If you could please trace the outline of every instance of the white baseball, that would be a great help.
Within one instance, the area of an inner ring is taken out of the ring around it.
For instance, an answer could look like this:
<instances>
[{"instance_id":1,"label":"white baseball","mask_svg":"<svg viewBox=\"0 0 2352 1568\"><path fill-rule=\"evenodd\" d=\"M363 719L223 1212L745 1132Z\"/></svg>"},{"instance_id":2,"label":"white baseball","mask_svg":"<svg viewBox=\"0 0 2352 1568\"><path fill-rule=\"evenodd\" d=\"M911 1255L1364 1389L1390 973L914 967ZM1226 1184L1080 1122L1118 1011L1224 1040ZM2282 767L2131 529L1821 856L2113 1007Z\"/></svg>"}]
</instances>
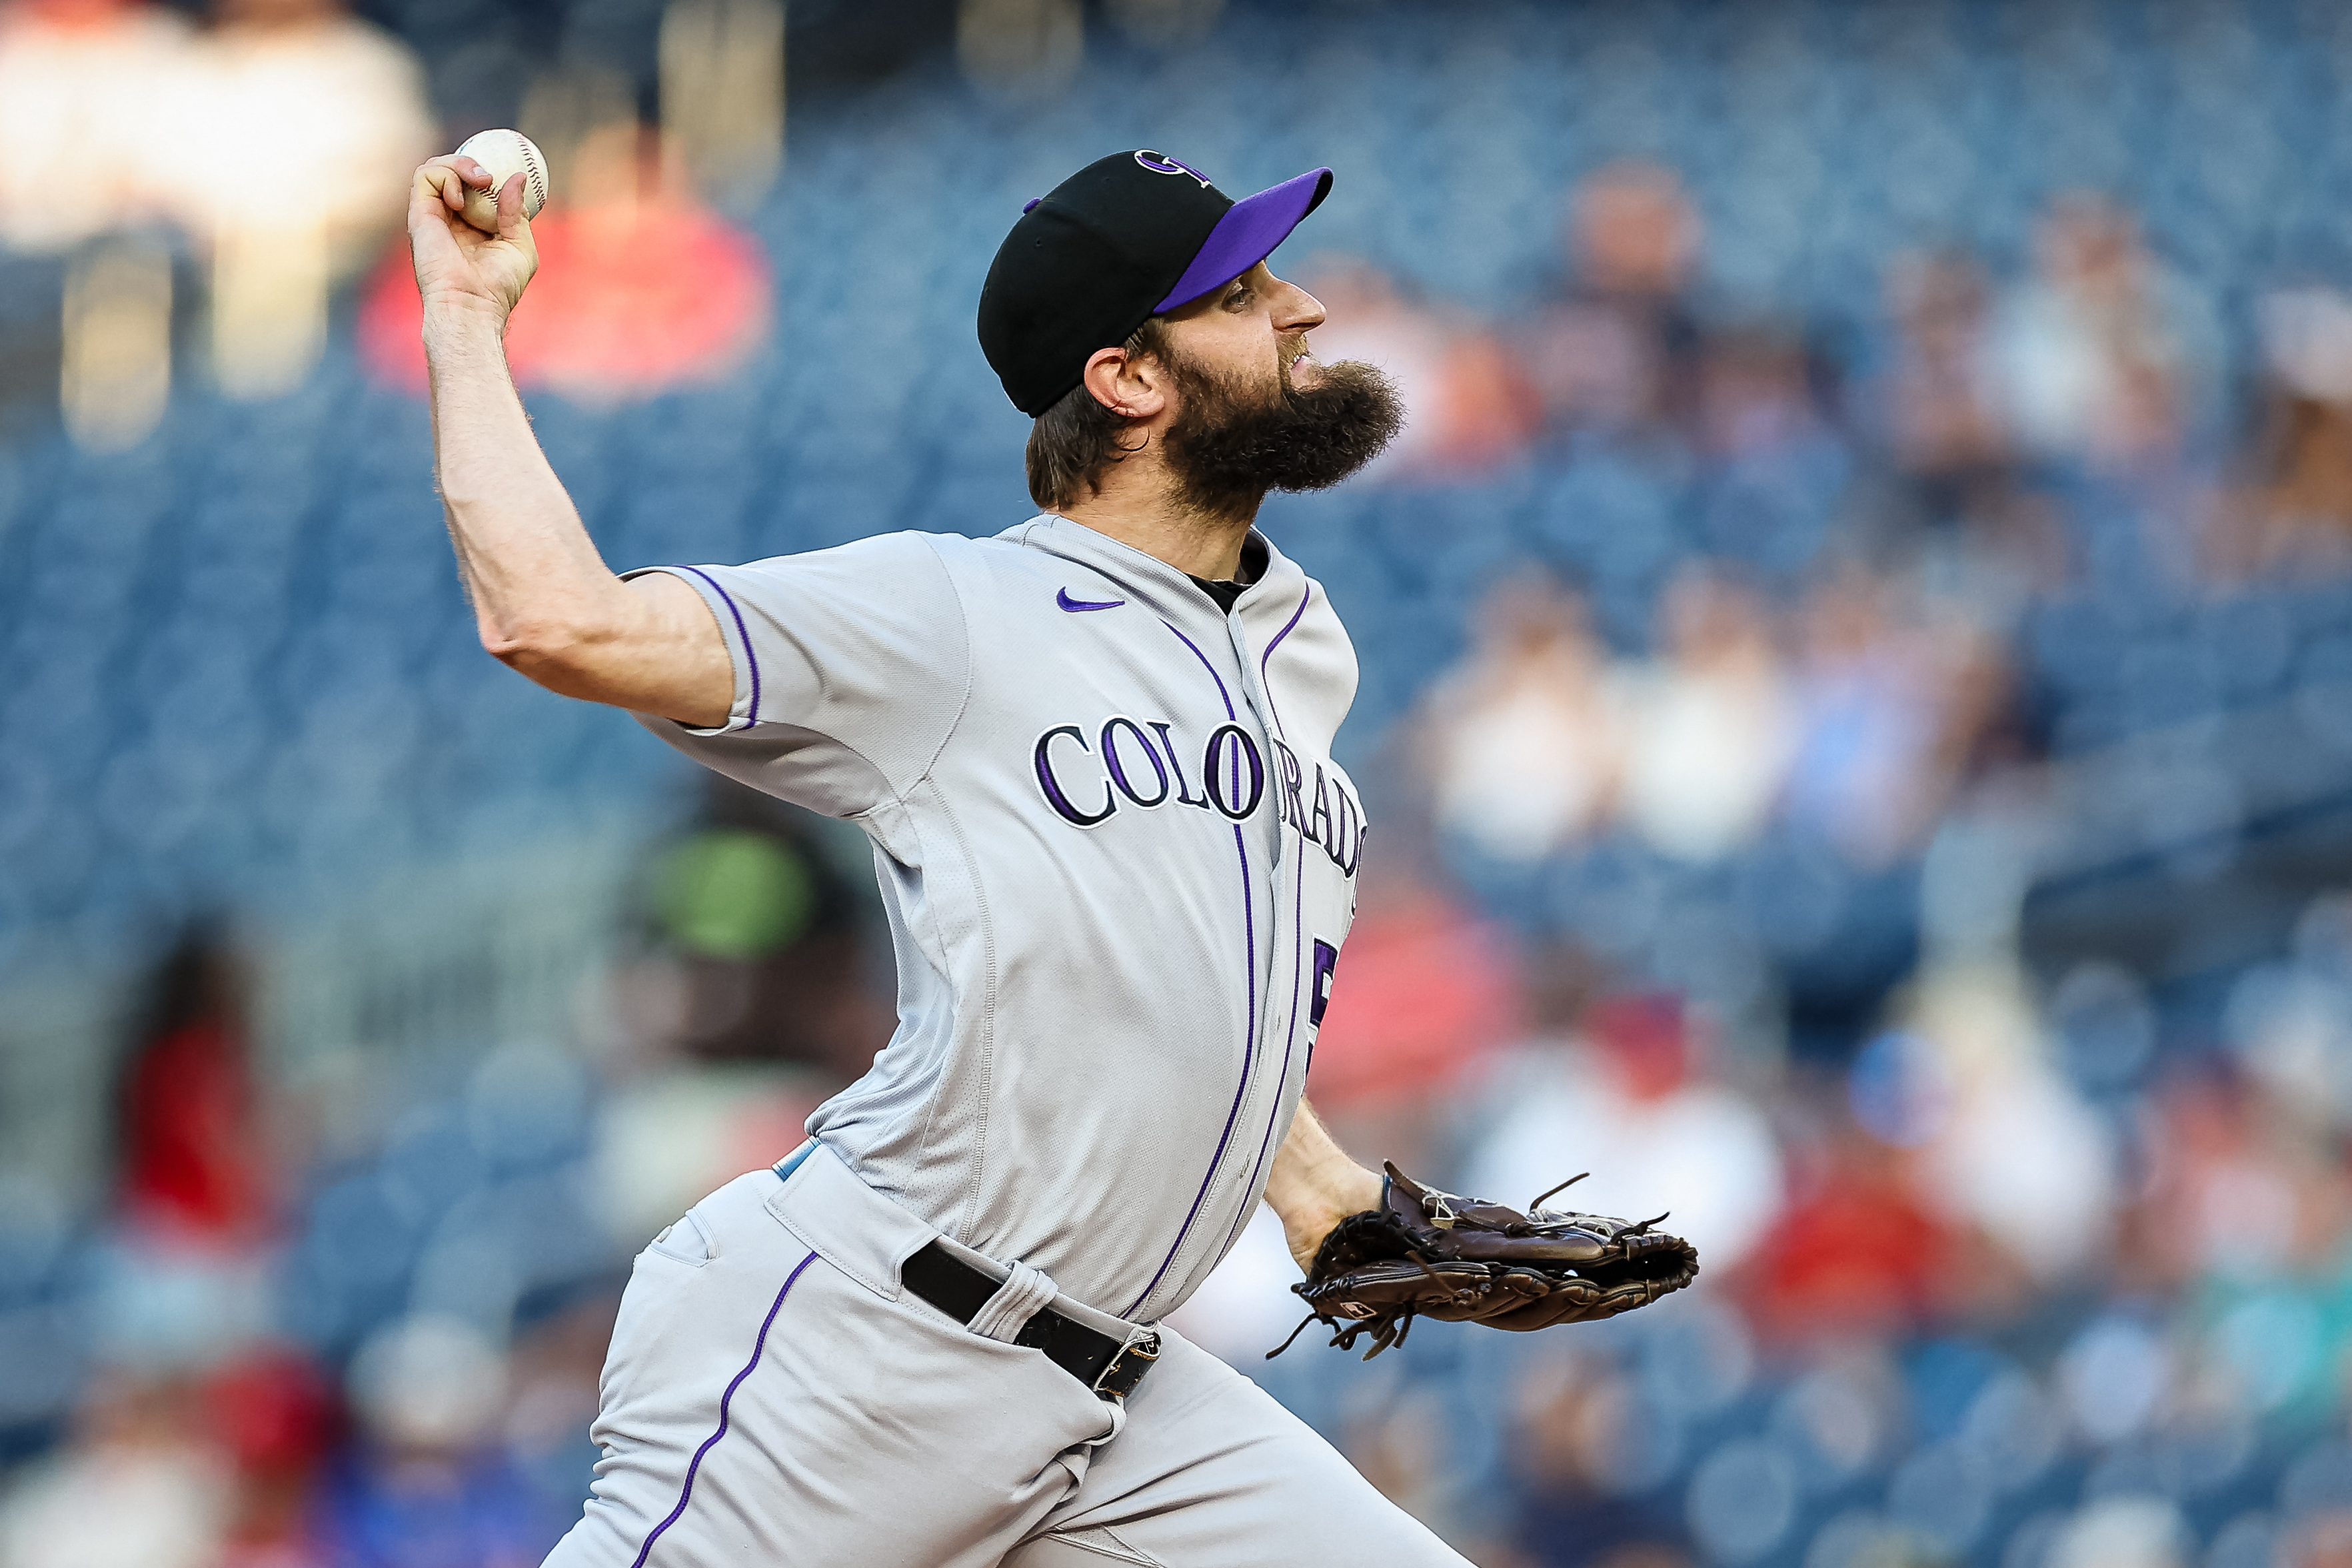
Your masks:
<instances>
[{"instance_id":1,"label":"white baseball","mask_svg":"<svg viewBox=\"0 0 2352 1568\"><path fill-rule=\"evenodd\" d=\"M462 215L476 228L490 234L497 231L496 195L512 174L523 174L523 216L535 219L547 200L550 189L544 156L536 145L518 131L499 128L476 133L457 149L457 154L474 159L490 174L493 183L487 191L469 189Z\"/></svg>"}]
</instances>

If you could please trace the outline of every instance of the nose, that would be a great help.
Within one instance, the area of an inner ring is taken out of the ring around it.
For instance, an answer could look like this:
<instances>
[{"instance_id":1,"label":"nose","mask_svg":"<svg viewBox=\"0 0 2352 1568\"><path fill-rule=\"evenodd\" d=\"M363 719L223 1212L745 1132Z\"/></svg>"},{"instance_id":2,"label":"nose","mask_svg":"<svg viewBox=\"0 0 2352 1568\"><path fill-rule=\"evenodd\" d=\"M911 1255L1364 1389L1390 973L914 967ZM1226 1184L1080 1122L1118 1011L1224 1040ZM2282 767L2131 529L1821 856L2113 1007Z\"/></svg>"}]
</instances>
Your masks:
<instances>
[{"instance_id":1,"label":"nose","mask_svg":"<svg viewBox=\"0 0 2352 1568\"><path fill-rule=\"evenodd\" d=\"M1323 306L1314 296L1294 284L1276 278L1280 290L1274 301L1272 316L1276 329L1283 332L1303 332L1323 324L1327 317Z\"/></svg>"}]
</instances>

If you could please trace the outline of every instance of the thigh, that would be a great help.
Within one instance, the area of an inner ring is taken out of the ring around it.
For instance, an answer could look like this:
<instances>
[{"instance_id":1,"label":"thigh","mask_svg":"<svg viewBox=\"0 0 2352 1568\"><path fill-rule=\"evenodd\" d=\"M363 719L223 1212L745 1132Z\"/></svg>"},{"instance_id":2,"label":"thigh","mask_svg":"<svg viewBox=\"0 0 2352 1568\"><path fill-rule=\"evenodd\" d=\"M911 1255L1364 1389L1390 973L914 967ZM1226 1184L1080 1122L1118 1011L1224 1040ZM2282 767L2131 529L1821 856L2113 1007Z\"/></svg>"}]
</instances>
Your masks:
<instances>
[{"instance_id":1,"label":"thigh","mask_svg":"<svg viewBox=\"0 0 2352 1568\"><path fill-rule=\"evenodd\" d=\"M1051 1511L1041 1528L1003 1559L1004 1568L1101 1568L1122 1562L1141 1568L1467 1568L1466 1561L1370 1484L1327 1442L1250 1381L1196 1346L1171 1333L1161 1360L1132 1398L1121 1434L1097 1449L1076 1494Z\"/></svg>"},{"instance_id":2,"label":"thigh","mask_svg":"<svg viewBox=\"0 0 2352 1568\"><path fill-rule=\"evenodd\" d=\"M615 1328L594 1433L603 1453L583 1516L547 1561L551 1568L704 1568L885 1562L911 1568L983 1568L993 1563L1076 1487L1076 1464L1061 1456L1108 1430L1108 1410L1039 1353L980 1338L916 1300L887 1301L798 1242L764 1207L777 1178L761 1172L715 1194L638 1259Z\"/></svg>"}]
</instances>

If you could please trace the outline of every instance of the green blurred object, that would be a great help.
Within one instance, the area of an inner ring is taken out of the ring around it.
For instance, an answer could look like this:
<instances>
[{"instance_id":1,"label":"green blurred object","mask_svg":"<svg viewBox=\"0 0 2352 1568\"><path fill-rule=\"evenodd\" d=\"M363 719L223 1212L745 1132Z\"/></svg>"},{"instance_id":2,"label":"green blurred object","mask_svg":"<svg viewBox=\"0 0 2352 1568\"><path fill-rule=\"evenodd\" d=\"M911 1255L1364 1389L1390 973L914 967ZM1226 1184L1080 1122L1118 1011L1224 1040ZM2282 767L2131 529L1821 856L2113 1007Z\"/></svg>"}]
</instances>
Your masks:
<instances>
[{"instance_id":1,"label":"green blurred object","mask_svg":"<svg viewBox=\"0 0 2352 1568\"><path fill-rule=\"evenodd\" d=\"M656 890L656 909L672 939L683 949L698 956L733 960L755 959L778 952L806 932L816 904L814 880L803 858L791 843L769 834L745 830L712 830L699 833L678 847L662 862Z\"/></svg>"}]
</instances>

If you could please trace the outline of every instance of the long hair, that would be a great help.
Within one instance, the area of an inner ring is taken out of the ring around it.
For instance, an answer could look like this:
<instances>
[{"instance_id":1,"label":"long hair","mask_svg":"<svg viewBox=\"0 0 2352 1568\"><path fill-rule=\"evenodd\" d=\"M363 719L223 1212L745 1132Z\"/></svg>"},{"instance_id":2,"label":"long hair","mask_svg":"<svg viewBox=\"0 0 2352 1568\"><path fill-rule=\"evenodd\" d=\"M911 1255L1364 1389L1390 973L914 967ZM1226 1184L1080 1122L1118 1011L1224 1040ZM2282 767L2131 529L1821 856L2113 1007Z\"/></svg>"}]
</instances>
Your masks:
<instances>
[{"instance_id":1,"label":"long hair","mask_svg":"<svg viewBox=\"0 0 2352 1568\"><path fill-rule=\"evenodd\" d=\"M1081 382L1035 418L1026 448L1026 478L1033 501L1042 509L1051 510L1073 505L1098 488L1102 476L1110 465L1140 447L1124 440L1129 422L1101 403ZM1150 318L1121 345L1130 356L1152 355L1167 362L1165 324L1160 317Z\"/></svg>"}]
</instances>

